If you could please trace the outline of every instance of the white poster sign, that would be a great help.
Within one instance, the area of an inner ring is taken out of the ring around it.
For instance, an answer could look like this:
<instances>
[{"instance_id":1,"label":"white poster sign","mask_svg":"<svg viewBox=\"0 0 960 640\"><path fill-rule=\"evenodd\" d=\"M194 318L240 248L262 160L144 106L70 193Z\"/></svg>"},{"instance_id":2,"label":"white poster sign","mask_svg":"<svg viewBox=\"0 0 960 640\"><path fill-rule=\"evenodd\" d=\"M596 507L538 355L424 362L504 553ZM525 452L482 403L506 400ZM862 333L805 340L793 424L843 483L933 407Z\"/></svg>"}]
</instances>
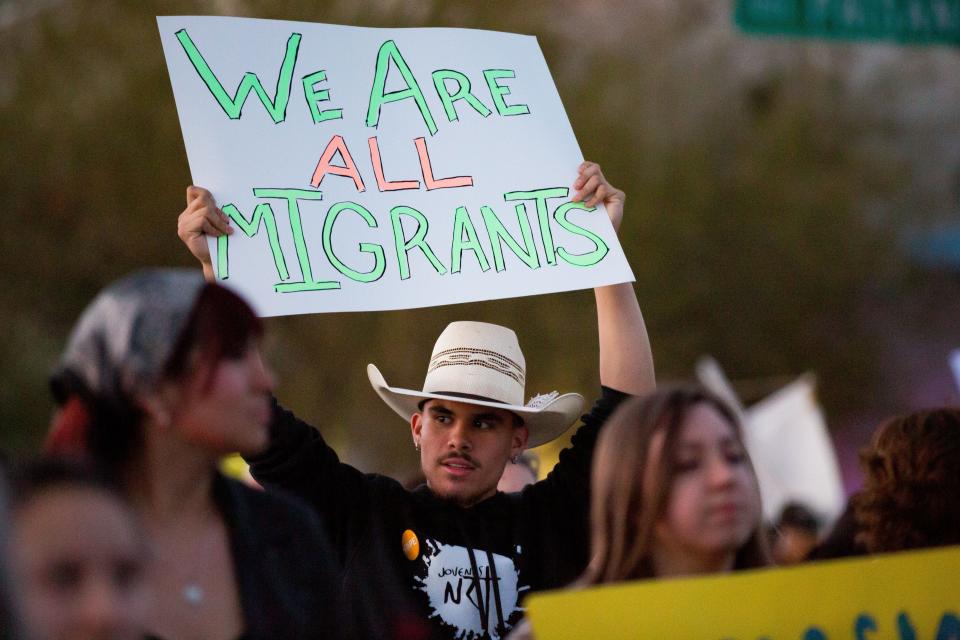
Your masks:
<instances>
[{"instance_id":1,"label":"white poster sign","mask_svg":"<svg viewBox=\"0 0 960 640\"><path fill-rule=\"evenodd\" d=\"M210 189L237 232L210 244L217 277L243 294L262 315L408 308L572 290L628 281L634 279L604 211L572 201L577 167L583 159L535 37L462 29L374 29L294 22L216 17L159 17L158 23L194 183Z\"/></svg>"},{"instance_id":2,"label":"white poster sign","mask_svg":"<svg viewBox=\"0 0 960 640\"><path fill-rule=\"evenodd\" d=\"M747 409L745 437L760 483L764 515L768 521L775 522L784 507L791 502L802 504L819 516L828 529L842 512L846 501L838 462L822 411L816 399L815 380L811 374L801 377Z\"/></svg>"},{"instance_id":3,"label":"white poster sign","mask_svg":"<svg viewBox=\"0 0 960 640\"><path fill-rule=\"evenodd\" d=\"M820 517L827 530L839 516L846 504L839 465L823 412L816 398L816 381L812 374L804 375L745 409L717 360L706 356L697 362L696 373L701 383L728 403L740 416L744 425L744 437L760 486L764 515L767 522L776 523L784 507L793 502L802 504Z\"/></svg>"}]
</instances>

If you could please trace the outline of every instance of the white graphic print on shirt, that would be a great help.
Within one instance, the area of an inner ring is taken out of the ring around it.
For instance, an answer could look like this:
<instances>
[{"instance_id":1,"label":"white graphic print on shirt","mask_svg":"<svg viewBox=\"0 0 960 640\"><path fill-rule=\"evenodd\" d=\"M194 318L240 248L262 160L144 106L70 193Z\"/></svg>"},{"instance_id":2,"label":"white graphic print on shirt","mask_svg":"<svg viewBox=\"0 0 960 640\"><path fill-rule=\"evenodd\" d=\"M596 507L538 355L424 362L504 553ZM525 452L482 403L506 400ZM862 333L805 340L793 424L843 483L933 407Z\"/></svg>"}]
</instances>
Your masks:
<instances>
[{"instance_id":1,"label":"white graphic print on shirt","mask_svg":"<svg viewBox=\"0 0 960 640\"><path fill-rule=\"evenodd\" d=\"M449 627L457 640L499 639L501 625L508 629L519 621L524 611L519 605L519 595L530 587L519 585L518 571L512 559L498 554L489 554L483 549L472 549L478 573L475 578L469 551L463 546L443 544L427 538L420 560L423 564L415 580L415 587L426 595L429 603L431 618L439 618L443 626ZM494 566L492 571L488 557L493 557Z\"/></svg>"}]
</instances>

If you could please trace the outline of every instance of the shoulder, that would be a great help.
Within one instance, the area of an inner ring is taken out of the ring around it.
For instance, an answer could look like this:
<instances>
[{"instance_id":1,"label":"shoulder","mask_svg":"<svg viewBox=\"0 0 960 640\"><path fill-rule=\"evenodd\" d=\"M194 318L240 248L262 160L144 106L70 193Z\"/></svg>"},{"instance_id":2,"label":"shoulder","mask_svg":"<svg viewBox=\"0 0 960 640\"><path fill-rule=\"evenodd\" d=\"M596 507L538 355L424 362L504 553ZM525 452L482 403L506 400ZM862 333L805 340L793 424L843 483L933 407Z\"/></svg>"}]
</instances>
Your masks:
<instances>
[{"instance_id":1,"label":"shoulder","mask_svg":"<svg viewBox=\"0 0 960 640\"><path fill-rule=\"evenodd\" d=\"M412 489L407 489L401 482L394 478L377 473L368 473L364 476L367 483L375 490L380 493L397 496L410 496L420 491L421 487L426 488L424 484Z\"/></svg>"},{"instance_id":2,"label":"shoulder","mask_svg":"<svg viewBox=\"0 0 960 640\"><path fill-rule=\"evenodd\" d=\"M239 481L220 476L218 482L222 496L219 500L223 508L231 512L232 519L242 526L251 521L270 525L261 527L265 530L294 529L308 530L319 527L318 517L311 508L294 496L278 489L265 490L253 488Z\"/></svg>"},{"instance_id":3,"label":"shoulder","mask_svg":"<svg viewBox=\"0 0 960 640\"><path fill-rule=\"evenodd\" d=\"M622 403L633 396L625 392L606 386L602 386L600 395L593 408L593 412L610 413Z\"/></svg>"}]
</instances>

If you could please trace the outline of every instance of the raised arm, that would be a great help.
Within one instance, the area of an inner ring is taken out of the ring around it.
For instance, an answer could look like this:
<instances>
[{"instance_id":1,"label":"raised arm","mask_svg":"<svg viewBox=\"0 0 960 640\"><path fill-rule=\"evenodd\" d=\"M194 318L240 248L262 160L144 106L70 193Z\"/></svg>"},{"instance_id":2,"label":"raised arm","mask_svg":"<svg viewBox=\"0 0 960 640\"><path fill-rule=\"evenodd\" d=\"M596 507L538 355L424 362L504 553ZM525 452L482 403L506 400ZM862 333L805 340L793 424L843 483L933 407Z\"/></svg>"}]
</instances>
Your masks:
<instances>
[{"instance_id":1,"label":"raised arm","mask_svg":"<svg viewBox=\"0 0 960 640\"><path fill-rule=\"evenodd\" d=\"M530 527L527 558L533 574L553 577L541 584L532 585L533 589L558 586L576 579L589 560L590 538L589 518L591 461L598 434L610 415L629 394L643 394L654 389L654 371L650 347L643 318L631 283L595 288L600 348L600 378L604 388L600 397L587 414L571 440L571 446L560 452L558 462L545 479L526 488L520 495L521 507L537 525ZM623 213L624 193L608 184L597 164L585 161L579 168L579 174L574 184L574 201L582 201L589 207L604 203L614 228L618 230Z\"/></svg>"},{"instance_id":2,"label":"raised arm","mask_svg":"<svg viewBox=\"0 0 960 640\"><path fill-rule=\"evenodd\" d=\"M255 479L268 488L279 488L304 500L320 514L341 555L340 561L346 564L346 554L353 546L350 541L363 539L367 522L356 514L366 514L371 492L386 481L368 479L366 475L351 466L341 463L334 450L327 445L318 430L300 420L283 408L273 399L269 444L263 451L253 456L246 456ZM212 282L215 276L207 243L207 236L217 237L234 232L228 219L218 207L211 193L205 188L190 186L186 194L187 206L178 219L178 235L194 257L200 262L206 279Z\"/></svg>"},{"instance_id":3,"label":"raised arm","mask_svg":"<svg viewBox=\"0 0 960 640\"><path fill-rule=\"evenodd\" d=\"M632 284L630 282L595 288L600 354L600 380L603 385L629 394L638 395L652 391L656 387L653 359L645 324ZM576 192L573 199L591 206L604 203L614 229L618 232L623 215L625 196L624 192L610 185L598 164L585 161L579 168L579 174L573 186Z\"/></svg>"}]
</instances>

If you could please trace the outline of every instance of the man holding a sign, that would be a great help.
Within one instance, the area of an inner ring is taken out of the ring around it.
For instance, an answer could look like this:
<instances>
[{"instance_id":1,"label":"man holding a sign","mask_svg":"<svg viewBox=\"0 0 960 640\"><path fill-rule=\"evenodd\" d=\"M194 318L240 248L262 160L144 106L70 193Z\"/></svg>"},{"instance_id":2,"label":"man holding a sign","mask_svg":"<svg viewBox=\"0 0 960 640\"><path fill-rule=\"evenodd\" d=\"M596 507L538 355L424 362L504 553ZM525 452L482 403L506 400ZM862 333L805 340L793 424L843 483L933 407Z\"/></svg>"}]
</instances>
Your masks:
<instances>
[{"instance_id":1,"label":"man holding a sign","mask_svg":"<svg viewBox=\"0 0 960 640\"><path fill-rule=\"evenodd\" d=\"M521 617L526 593L564 584L578 576L586 563L590 460L599 427L624 395L648 392L654 385L652 357L629 266L616 238L624 198L593 163L583 163L571 193L569 171L583 158L535 37L466 29L375 29L264 20L176 16L157 19L194 182L211 189L190 188L178 231L207 274L244 294L261 315L412 308L594 288L596 292L603 394L549 477L518 494L496 493L497 482L508 459L560 435L579 415L583 399L575 394L540 396L525 404L525 361L511 329L483 323L452 323L437 340L422 390L394 388L372 364L367 372L376 393L408 423L428 483L410 493L393 479L365 474L340 462L318 431L276 406L269 448L251 461L258 480L300 494L322 514L347 575L347 590L374 602L396 582L440 638L501 638ZM364 636L399 635L389 624ZM393 616L388 602L374 614L389 621Z\"/></svg>"},{"instance_id":2,"label":"man holding a sign","mask_svg":"<svg viewBox=\"0 0 960 640\"><path fill-rule=\"evenodd\" d=\"M596 288L602 395L549 477L518 494L497 493L496 486L505 464L529 446L543 444L562 434L580 412L583 400L576 394L538 396L524 405L525 364L513 331L500 326L468 322L451 323L436 342L422 391L389 387L375 365L367 367L372 386L386 403L409 422L427 484L409 493L391 478L365 474L340 462L318 432L276 405L268 450L251 460L253 475L262 483L296 493L312 504L324 517L347 573L350 590L359 593L378 588L365 580L394 575L412 592L415 605L443 637L501 638L523 616L522 599L528 592L565 585L584 569L589 545L587 527L590 461L598 431L609 414L627 394L641 394L654 388L653 362L642 317L631 283ZM222 235L227 223L207 190L190 188L188 206L180 218L180 236L211 275L210 255L204 235ZM574 186L577 200L592 206L602 201L616 228L622 216L624 193L610 186L596 164L584 162Z\"/></svg>"}]
</instances>

